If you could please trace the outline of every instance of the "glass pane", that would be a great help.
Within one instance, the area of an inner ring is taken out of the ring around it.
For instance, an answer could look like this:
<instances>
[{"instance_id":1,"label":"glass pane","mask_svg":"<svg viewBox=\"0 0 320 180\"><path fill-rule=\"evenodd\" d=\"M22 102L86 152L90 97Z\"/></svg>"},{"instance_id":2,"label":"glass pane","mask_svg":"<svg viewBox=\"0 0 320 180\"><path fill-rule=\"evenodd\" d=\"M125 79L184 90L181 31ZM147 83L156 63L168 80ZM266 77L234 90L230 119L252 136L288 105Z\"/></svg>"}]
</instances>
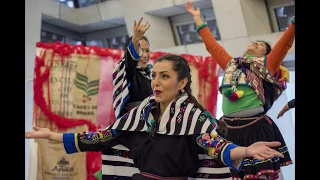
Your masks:
<instances>
[{"instance_id":1,"label":"glass pane","mask_svg":"<svg viewBox=\"0 0 320 180\"><path fill-rule=\"evenodd\" d=\"M40 41L43 42L48 43L59 42L64 43L66 42L66 38L67 37L63 36L46 31L42 30L41 31L41 37Z\"/></svg>"},{"instance_id":2,"label":"glass pane","mask_svg":"<svg viewBox=\"0 0 320 180\"><path fill-rule=\"evenodd\" d=\"M276 16L279 29L279 31L285 31L287 29L291 22L291 18L295 15L295 7L293 4L292 6L288 6L284 7L276 8L275 11Z\"/></svg>"},{"instance_id":3,"label":"glass pane","mask_svg":"<svg viewBox=\"0 0 320 180\"><path fill-rule=\"evenodd\" d=\"M89 40L91 41L86 41L86 46L97 46L101 48L104 48L104 46L101 40Z\"/></svg>"},{"instance_id":4,"label":"glass pane","mask_svg":"<svg viewBox=\"0 0 320 180\"><path fill-rule=\"evenodd\" d=\"M72 39L69 43L71 45L83 45L81 41L80 40L76 40Z\"/></svg>"},{"instance_id":5,"label":"glass pane","mask_svg":"<svg viewBox=\"0 0 320 180\"><path fill-rule=\"evenodd\" d=\"M74 8L74 0L56 0L56 1L66 5L67 6L71 8Z\"/></svg>"},{"instance_id":6,"label":"glass pane","mask_svg":"<svg viewBox=\"0 0 320 180\"><path fill-rule=\"evenodd\" d=\"M221 40L220 34L217 24L216 20L209 20L211 21L207 21L207 25L209 28L211 32L214 36L216 40Z\"/></svg>"},{"instance_id":7,"label":"glass pane","mask_svg":"<svg viewBox=\"0 0 320 180\"><path fill-rule=\"evenodd\" d=\"M190 24L188 24L177 26L177 30L180 37L181 44L184 45L188 44L201 43L202 41L201 37L200 36L197 31L195 22ZM210 20L206 22L208 27L217 40L219 40L221 39L218 27L216 21L217 20Z\"/></svg>"},{"instance_id":8,"label":"glass pane","mask_svg":"<svg viewBox=\"0 0 320 180\"><path fill-rule=\"evenodd\" d=\"M100 0L78 0L80 9L81 7L85 7L95 4L100 3Z\"/></svg>"},{"instance_id":9,"label":"glass pane","mask_svg":"<svg viewBox=\"0 0 320 180\"><path fill-rule=\"evenodd\" d=\"M125 36L120 36L106 39L108 44L108 47L114 49L119 49L123 50L125 47L124 48L126 40L130 37L127 35L123 35Z\"/></svg>"}]
</instances>

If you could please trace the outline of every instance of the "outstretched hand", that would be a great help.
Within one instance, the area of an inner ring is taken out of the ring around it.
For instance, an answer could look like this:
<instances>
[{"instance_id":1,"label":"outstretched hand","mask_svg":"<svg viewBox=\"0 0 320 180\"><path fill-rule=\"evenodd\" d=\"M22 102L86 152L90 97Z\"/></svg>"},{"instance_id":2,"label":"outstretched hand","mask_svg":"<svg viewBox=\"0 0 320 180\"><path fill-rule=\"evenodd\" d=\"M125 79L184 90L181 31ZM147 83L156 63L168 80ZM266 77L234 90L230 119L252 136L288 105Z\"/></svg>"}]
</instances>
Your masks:
<instances>
[{"instance_id":1,"label":"outstretched hand","mask_svg":"<svg viewBox=\"0 0 320 180\"><path fill-rule=\"evenodd\" d=\"M35 126L33 126L33 130L35 131L25 132L25 138L31 139L30 138L38 139L42 138L43 139L48 139L51 135L51 131L47 128L42 128Z\"/></svg>"},{"instance_id":2,"label":"outstretched hand","mask_svg":"<svg viewBox=\"0 0 320 180\"><path fill-rule=\"evenodd\" d=\"M191 2L189 0L185 5L186 10L193 16L200 16L200 8L194 9L194 8Z\"/></svg>"},{"instance_id":3,"label":"outstretched hand","mask_svg":"<svg viewBox=\"0 0 320 180\"><path fill-rule=\"evenodd\" d=\"M144 36L145 32L149 29L150 25L148 22L148 20L145 24L141 24L141 23L143 19L143 17L142 16L138 22L137 24L136 20L134 20L133 33L134 31L133 39L138 41Z\"/></svg>"},{"instance_id":4,"label":"outstretched hand","mask_svg":"<svg viewBox=\"0 0 320 180\"><path fill-rule=\"evenodd\" d=\"M273 158L277 156L278 156L282 158L285 156L283 154L269 147L277 147L281 145L281 143L279 142L273 141L275 142L257 142L251 145L246 148L246 153L247 157L252 157L258 160L263 161L263 160Z\"/></svg>"},{"instance_id":5,"label":"outstretched hand","mask_svg":"<svg viewBox=\"0 0 320 180\"><path fill-rule=\"evenodd\" d=\"M277 119L281 117L290 109L287 103L282 109L277 116Z\"/></svg>"}]
</instances>

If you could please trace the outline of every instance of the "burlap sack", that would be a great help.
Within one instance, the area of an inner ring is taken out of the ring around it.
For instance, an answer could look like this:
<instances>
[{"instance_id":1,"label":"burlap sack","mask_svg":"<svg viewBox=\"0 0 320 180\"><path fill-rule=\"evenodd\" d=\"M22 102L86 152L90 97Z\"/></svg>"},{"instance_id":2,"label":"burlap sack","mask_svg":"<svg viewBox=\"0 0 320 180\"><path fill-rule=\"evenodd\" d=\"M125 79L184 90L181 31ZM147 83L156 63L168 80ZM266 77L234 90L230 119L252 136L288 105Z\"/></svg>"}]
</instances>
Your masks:
<instances>
[{"instance_id":1,"label":"burlap sack","mask_svg":"<svg viewBox=\"0 0 320 180\"><path fill-rule=\"evenodd\" d=\"M70 118L78 118L91 120L94 124L96 120L97 96L99 85L99 56L77 55L72 55L71 58L61 61L61 57L59 55L55 55L51 63L51 51L47 50L45 65L50 65L52 62L48 84L43 84L43 95L47 103L50 101L51 107L51 111L62 116ZM57 143L46 140L38 140L38 167L37 180L87 180L86 163L86 153L79 153L68 155L65 151L62 143ZM37 126L49 128L52 132L81 132L89 128L85 125L78 126L74 128L59 130L53 121L48 119L48 118L35 103L34 108L35 108L34 119ZM44 49L40 48L37 48L37 55L42 55Z\"/></svg>"},{"instance_id":2,"label":"burlap sack","mask_svg":"<svg viewBox=\"0 0 320 180\"><path fill-rule=\"evenodd\" d=\"M38 140L38 167L37 180L87 180L86 165L86 158L85 153L66 154L62 143L58 143L46 140ZM72 130L70 128L70 131L78 132L84 129L83 127L79 127Z\"/></svg>"}]
</instances>

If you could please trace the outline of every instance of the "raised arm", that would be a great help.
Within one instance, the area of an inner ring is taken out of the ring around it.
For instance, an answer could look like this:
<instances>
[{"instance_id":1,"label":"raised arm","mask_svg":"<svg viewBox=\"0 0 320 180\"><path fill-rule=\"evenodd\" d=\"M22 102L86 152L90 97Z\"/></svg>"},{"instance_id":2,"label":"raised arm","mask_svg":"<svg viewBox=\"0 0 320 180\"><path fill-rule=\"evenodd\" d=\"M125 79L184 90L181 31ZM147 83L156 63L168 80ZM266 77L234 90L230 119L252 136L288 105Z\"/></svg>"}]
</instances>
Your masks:
<instances>
[{"instance_id":1,"label":"raised arm","mask_svg":"<svg viewBox=\"0 0 320 180\"><path fill-rule=\"evenodd\" d=\"M197 26L198 33L199 33L205 45L207 50L223 70L225 70L226 66L231 59L232 61L232 56L229 55L226 51L216 40L205 23L203 21L200 14L200 9L195 10L191 2L187 2L189 3L186 3L186 10L192 15Z\"/></svg>"},{"instance_id":2,"label":"raised arm","mask_svg":"<svg viewBox=\"0 0 320 180\"><path fill-rule=\"evenodd\" d=\"M130 77L135 73L136 69L136 67L140 58L139 54L138 53L134 48L134 46L131 40L128 46L127 48L126 46L126 51L124 57L125 58L124 62L126 66L126 72L129 77ZM138 45L139 47L139 43L138 41Z\"/></svg>"},{"instance_id":3,"label":"raised arm","mask_svg":"<svg viewBox=\"0 0 320 180\"><path fill-rule=\"evenodd\" d=\"M126 68L127 73L129 76L133 74L134 73L139 60L142 54L142 50L139 44L139 42L142 38L150 26L150 25L147 21L146 24L141 24L143 18L142 16L138 23L135 20L134 23L133 30L134 34L130 42L126 48L125 57L125 61L127 69Z\"/></svg>"},{"instance_id":4,"label":"raised arm","mask_svg":"<svg viewBox=\"0 0 320 180\"><path fill-rule=\"evenodd\" d=\"M287 54L287 53L292 46L294 41L295 35L295 17L293 17L290 24L288 28L277 42L271 51L267 56L266 61L266 67L270 70L273 75L278 71L281 64Z\"/></svg>"},{"instance_id":5,"label":"raised arm","mask_svg":"<svg viewBox=\"0 0 320 180\"><path fill-rule=\"evenodd\" d=\"M206 133L198 136L196 139L198 146L205 150L208 155L209 156L215 159L219 162L233 169L238 171L242 168L243 164L243 158L248 157L252 157L256 159L261 161L278 156L283 157L283 154L272 149L269 147L276 147L282 145L278 142L259 142L255 143L248 147L241 147L226 140L218 135L214 133L210 135Z\"/></svg>"}]
</instances>

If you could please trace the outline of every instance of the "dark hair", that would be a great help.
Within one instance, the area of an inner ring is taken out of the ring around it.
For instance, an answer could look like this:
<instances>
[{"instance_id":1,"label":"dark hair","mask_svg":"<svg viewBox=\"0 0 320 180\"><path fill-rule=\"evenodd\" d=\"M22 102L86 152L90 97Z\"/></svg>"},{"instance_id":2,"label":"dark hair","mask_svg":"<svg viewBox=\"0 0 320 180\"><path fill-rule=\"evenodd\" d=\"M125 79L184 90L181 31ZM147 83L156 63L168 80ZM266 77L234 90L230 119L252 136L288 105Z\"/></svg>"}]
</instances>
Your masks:
<instances>
[{"instance_id":1,"label":"dark hair","mask_svg":"<svg viewBox=\"0 0 320 180\"><path fill-rule=\"evenodd\" d=\"M178 79L178 81L180 81L187 77L188 81L185 87L184 86L184 91L187 93L190 98L191 101L201 109L201 111L206 111L203 107L192 94L191 85L192 80L191 79L191 70L188 63L186 59L185 59L181 56L176 55L172 54L166 54L157 59L154 64L155 64L158 62L166 61L170 61L173 65L173 70L177 73ZM224 122L217 120L219 127L217 130L217 132L224 136L227 132L227 127L225 123L226 122Z\"/></svg>"},{"instance_id":2,"label":"dark hair","mask_svg":"<svg viewBox=\"0 0 320 180\"><path fill-rule=\"evenodd\" d=\"M123 50L126 51L126 49L129 45L129 44L132 40L133 36L130 37L126 40L125 45ZM148 42L148 44L150 44L149 41L146 36L142 36L144 37L140 38Z\"/></svg>"},{"instance_id":3,"label":"dark hair","mask_svg":"<svg viewBox=\"0 0 320 180\"><path fill-rule=\"evenodd\" d=\"M261 42L265 44L266 46L266 54L264 55L268 55L271 51L271 45L267 42L262 40L258 40L255 42Z\"/></svg>"}]
</instances>

